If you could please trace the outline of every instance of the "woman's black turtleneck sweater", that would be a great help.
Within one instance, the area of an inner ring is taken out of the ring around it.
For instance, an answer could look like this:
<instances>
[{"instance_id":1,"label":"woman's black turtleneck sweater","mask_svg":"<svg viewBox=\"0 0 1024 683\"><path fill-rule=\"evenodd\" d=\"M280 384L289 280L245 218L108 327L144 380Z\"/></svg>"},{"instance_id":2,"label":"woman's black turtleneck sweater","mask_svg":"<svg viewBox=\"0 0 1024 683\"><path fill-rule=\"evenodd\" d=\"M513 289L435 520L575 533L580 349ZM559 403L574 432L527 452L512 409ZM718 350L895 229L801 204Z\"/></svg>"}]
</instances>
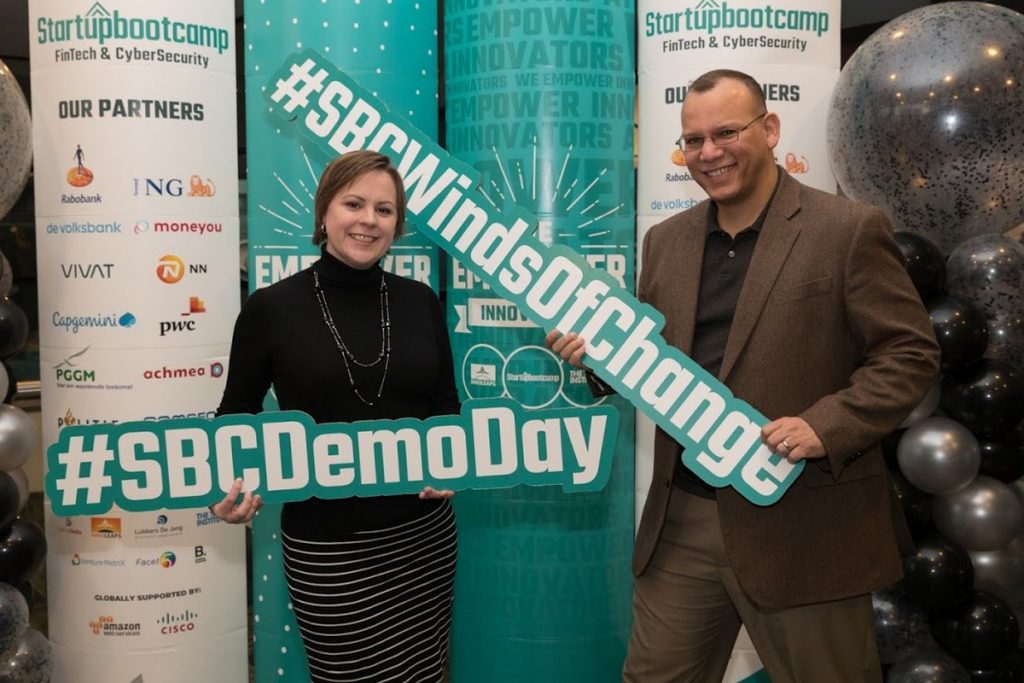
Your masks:
<instances>
[{"instance_id":1,"label":"woman's black turtleneck sweater","mask_svg":"<svg viewBox=\"0 0 1024 683\"><path fill-rule=\"evenodd\" d=\"M281 410L298 410L308 413L317 423L426 417L459 412L459 401L455 385L450 345L440 303L433 291L424 284L383 272L379 264L367 270L353 269L325 252L314 265L340 337L359 362L375 360L381 348L381 303L379 288L382 275L387 281L391 327L391 357L381 397L371 408L354 395L343 361L324 319L315 295L311 268L253 293L245 303L235 324L225 391L217 414L260 413L267 390L272 386ZM333 540L353 531L389 527L427 512L438 501L422 501L411 495L323 500L315 498L283 506L281 530L301 530L305 539ZM383 361L368 369L350 364L361 395L372 402L377 393L384 366Z\"/></svg>"}]
</instances>

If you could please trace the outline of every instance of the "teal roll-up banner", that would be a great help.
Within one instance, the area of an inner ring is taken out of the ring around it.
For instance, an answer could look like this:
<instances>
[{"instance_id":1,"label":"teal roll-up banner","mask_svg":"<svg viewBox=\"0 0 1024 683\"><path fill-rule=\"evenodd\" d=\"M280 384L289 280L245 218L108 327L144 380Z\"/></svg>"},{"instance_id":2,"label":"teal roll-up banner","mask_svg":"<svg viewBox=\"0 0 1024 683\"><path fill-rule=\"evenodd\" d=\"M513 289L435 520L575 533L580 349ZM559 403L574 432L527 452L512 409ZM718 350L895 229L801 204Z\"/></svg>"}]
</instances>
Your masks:
<instances>
[{"instance_id":1,"label":"teal roll-up banner","mask_svg":"<svg viewBox=\"0 0 1024 683\"><path fill-rule=\"evenodd\" d=\"M481 172L483 194L500 210L517 205L539 217L538 237L547 244L567 244L632 291L634 280L634 11L632 2L581 0L555 3L533 0L497 4L446 0L444 21L446 117L446 146L452 154ZM625 401L609 400L622 414L612 477L604 492L567 494L550 487L521 487L497 491L459 493L455 501L459 525L459 551L453 631L451 672L454 683L518 681L619 681L629 627L630 563L633 535L633 411ZM462 398L509 397L530 408L596 404L580 371L565 366L543 346L543 332L456 262L451 262L448 281L448 316Z\"/></svg>"},{"instance_id":2,"label":"teal roll-up banner","mask_svg":"<svg viewBox=\"0 0 1024 683\"><path fill-rule=\"evenodd\" d=\"M270 114L263 94L269 77L289 54L307 48L317 50L422 131L436 138L438 129L437 0L360 0L287 3L246 0L244 36L246 103L248 267L250 291L267 286L307 266L320 255L310 240L313 229L313 199L319 176L330 157L302 140L293 126L285 126ZM302 644L288 601L280 554L279 521L280 506L267 506L254 523L252 576L256 679L258 683L310 681ZM416 225L408 225L407 235L393 246L384 266L389 270L439 287L438 251L430 241L417 234ZM270 396L268 408L277 407Z\"/></svg>"}]
</instances>

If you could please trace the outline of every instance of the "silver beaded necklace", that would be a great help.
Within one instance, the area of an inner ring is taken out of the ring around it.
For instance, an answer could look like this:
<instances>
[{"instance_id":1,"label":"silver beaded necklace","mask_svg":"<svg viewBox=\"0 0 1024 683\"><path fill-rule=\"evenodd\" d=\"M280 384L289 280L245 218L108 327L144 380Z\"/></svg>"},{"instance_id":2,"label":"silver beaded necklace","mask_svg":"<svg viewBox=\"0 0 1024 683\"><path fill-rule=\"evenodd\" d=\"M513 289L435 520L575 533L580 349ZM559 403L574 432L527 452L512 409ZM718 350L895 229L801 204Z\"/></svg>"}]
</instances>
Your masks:
<instances>
[{"instance_id":1,"label":"silver beaded necklace","mask_svg":"<svg viewBox=\"0 0 1024 683\"><path fill-rule=\"evenodd\" d=\"M320 284L318 270L313 268L313 281L315 293L326 325L331 333L337 348L343 359L348 380L357 398L367 406L373 406L381 397L388 371L391 352L390 333L390 315L387 283L382 272L379 289L380 297L381 319L380 323L382 338L380 351L375 359L370 362L362 362L355 357L341 338L327 305L325 295ZM350 362L365 368L377 366L382 360L385 364L376 397L368 401L361 393L356 383L352 372Z\"/></svg>"}]
</instances>

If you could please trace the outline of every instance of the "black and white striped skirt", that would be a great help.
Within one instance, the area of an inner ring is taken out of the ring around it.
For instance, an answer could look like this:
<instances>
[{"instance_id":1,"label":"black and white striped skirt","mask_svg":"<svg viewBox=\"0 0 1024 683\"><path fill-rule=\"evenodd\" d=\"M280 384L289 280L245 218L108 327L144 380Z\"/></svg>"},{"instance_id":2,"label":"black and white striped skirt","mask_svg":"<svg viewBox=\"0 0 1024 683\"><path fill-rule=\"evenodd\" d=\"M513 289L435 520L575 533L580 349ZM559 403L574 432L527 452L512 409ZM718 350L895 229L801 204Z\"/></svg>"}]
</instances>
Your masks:
<instances>
[{"instance_id":1,"label":"black and white striped skirt","mask_svg":"<svg viewBox=\"0 0 1024 683\"><path fill-rule=\"evenodd\" d=\"M292 605L306 649L312 680L318 683L363 682L382 683L386 681L436 683L442 680L447 651L456 556L456 525L451 505L446 499L428 514L394 527L353 533L346 540L326 542L305 540L282 533L284 566Z\"/></svg>"}]
</instances>

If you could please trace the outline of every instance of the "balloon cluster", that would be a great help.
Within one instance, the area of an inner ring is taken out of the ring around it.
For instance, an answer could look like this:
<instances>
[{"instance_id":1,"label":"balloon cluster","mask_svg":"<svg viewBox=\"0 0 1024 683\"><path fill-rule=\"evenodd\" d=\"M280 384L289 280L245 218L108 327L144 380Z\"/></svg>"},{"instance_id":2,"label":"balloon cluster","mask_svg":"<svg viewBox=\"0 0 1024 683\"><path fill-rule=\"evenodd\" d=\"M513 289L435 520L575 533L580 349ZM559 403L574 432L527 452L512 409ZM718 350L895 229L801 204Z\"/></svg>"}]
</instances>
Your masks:
<instances>
[{"instance_id":1,"label":"balloon cluster","mask_svg":"<svg viewBox=\"0 0 1024 683\"><path fill-rule=\"evenodd\" d=\"M888 668L887 683L944 683L978 681L1024 682L1020 618L1024 618L1024 382L1020 359L1012 353L1011 334L1021 334L1021 321L997 328L992 324L1024 301L1024 246L998 235L983 235L966 240L945 260L938 246L915 233L896 232L911 278L928 310L941 351L942 380L884 443L897 496L916 541L917 553L904 559L904 581L873 596L879 653ZM1024 309L1014 314L1024 319Z\"/></svg>"}]
</instances>

